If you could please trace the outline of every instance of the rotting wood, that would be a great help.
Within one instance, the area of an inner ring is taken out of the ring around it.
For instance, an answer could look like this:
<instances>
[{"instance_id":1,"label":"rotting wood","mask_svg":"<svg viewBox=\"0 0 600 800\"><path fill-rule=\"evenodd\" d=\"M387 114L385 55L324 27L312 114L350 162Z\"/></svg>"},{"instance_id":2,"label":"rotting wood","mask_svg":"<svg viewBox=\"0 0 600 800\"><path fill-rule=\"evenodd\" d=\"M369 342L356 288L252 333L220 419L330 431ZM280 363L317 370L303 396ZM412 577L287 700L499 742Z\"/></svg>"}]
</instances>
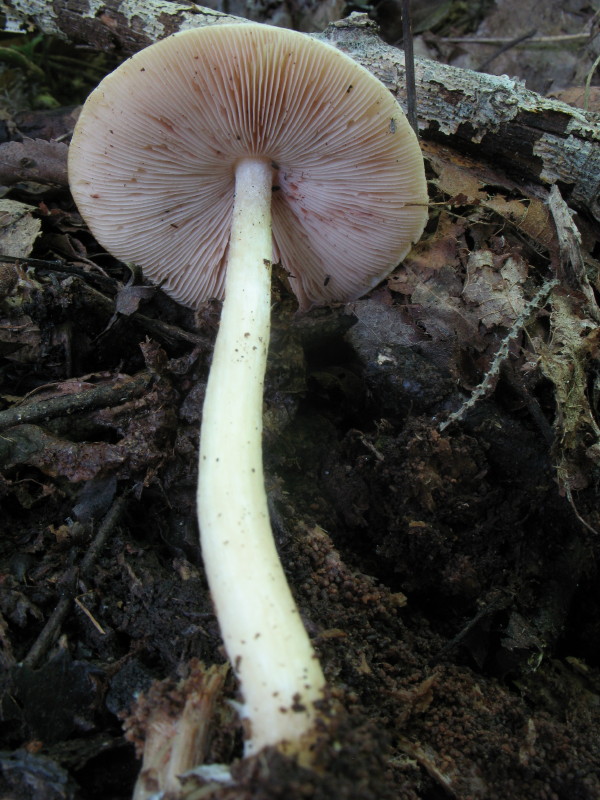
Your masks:
<instances>
[{"instance_id":1,"label":"rotting wood","mask_svg":"<svg viewBox=\"0 0 600 800\"><path fill-rule=\"evenodd\" d=\"M548 99L526 89L518 80L479 73L418 58L416 65L416 79L419 125L422 138L443 142L460 151L488 161L520 181L529 191L558 184L569 205L600 221L600 119L597 114L587 113L553 99ZM50 4L43 0L7 0L5 25L10 29L32 26L78 44L128 55L171 33L193 27L246 21L202 6L159 0L104 0L55 0ZM367 14L356 14L332 24L319 37L346 52L376 75L406 108L403 52L382 42Z\"/></svg>"},{"instance_id":2,"label":"rotting wood","mask_svg":"<svg viewBox=\"0 0 600 800\"><path fill-rule=\"evenodd\" d=\"M133 377L121 376L107 384L98 385L82 391L54 397L37 401L33 399L0 412L0 430L4 430L18 424L30 424L48 420L59 416L68 415L98 408L110 407L124 403L146 392L152 380L152 375L150 371L144 371Z\"/></svg>"}]
</instances>

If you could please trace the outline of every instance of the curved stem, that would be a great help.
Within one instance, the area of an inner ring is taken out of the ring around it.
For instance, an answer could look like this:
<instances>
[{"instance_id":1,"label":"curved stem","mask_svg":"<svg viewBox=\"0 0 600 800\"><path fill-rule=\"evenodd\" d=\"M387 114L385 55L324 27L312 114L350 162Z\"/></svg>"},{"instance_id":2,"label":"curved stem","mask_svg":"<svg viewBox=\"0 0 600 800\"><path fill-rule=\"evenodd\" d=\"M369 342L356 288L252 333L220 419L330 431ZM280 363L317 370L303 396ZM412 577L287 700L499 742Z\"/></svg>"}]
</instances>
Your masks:
<instances>
[{"instance_id":1,"label":"curved stem","mask_svg":"<svg viewBox=\"0 0 600 800\"><path fill-rule=\"evenodd\" d=\"M295 743L311 729L315 716L314 701L321 698L325 681L286 580L273 540L264 485L262 458L263 387L270 328L271 259L272 255L271 209L272 178L270 161L262 159L243 159L236 168L236 189L224 303L204 403L200 449L198 509L203 559L225 646L231 663L241 683L243 702L242 715L250 722L245 754L252 754L268 744Z\"/></svg>"}]
</instances>

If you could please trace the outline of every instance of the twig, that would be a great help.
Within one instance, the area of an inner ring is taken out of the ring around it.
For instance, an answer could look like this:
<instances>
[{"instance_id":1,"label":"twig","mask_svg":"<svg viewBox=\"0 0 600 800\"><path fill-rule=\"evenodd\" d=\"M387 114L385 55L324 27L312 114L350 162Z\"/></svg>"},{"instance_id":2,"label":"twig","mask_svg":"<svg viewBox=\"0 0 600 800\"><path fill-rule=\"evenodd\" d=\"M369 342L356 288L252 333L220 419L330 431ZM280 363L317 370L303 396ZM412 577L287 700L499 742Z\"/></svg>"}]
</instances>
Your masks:
<instances>
[{"instance_id":1,"label":"twig","mask_svg":"<svg viewBox=\"0 0 600 800\"><path fill-rule=\"evenodd\" d=\"M180 342L184 342L205 347L209 346L207 337L200 334L188 331L158 319L148 317L135 311L132 315L122 315L134 324L139 326L142 330L162 343L173 344ZM117 315L115 302L101 292L91 287L88 283L77 276L73 276L65 282L65 288L69 285L67 281L71 281L71 285L79 300L83 304L88 304L100 310L108 316L111 321L117 319Z\"/></svg>"},{"instance_id":2,"label":"twig","mask_svg":"<svg viewBox=\"0 0 600 800\"><path fill-rule=\"evenodd\" d=\"M20 266L45 267L50 268L67 267L61 260L54 260L40 259L28 257L26 258L7 255L1 255L0 259L2 263L6 262Z\"/></svg>"},{"instance_id":3,"label":"twig","mask_svg":"<svg viewBox=\"0 0 600 800\"><path fill-rule=\"evenodd\" d=\"M103 520L94 539L91 544L81 564L80 571L82 578L86 576L116 525L120 518L126 506L127 495L124 494L116 498Z\"/></svg>"},{"instance_id":4,"label":"twig","mask_svg":"<svg viewBox=\"0 0 600 800\"><path fill-rule=\"evenodd\" d=\"M469 398L461 406L439 425L439 431L442 432L453 423L462 420L467 412L483 397L490 391L494 379L498 376L502 364L508 356L511 342L515 340L523 328L529 316L545 302L552 289L559 284L559 279L551 279L543 284L535 295L526 305L521 313L515 320L502 342L482 382L478 385Z\"/></svg>"},{"instance_id":5,"label":"twig","mask_svg":"<svg viewBox=\"0 0 600 800\"><path fill-rule=\"evenodd\" d=\"M591 533L595 536L599 536L599 531L589 524L580 514L575 504L571 489L569 485L566 482L564 487L566 496L577 519L583 527L587 529Z\"/></svg>"},{"instance_id":6,"label":"twig","mask_svg":"<svg viewBox=\"0 0 600 800\"><path fill-rule=\"evenodd\" d=\"M486 59L477 67L477 71L485 71L490 64L500 55L529 39L533 38L538 30L533 29L532 30L507 42L501 46L490 56Z\"/></svg>"},{"instance_id":7,"label":"twig","mask_svg":"<svg viewBox=\"0 0 600 800\"><path fill-rule=\"evenodd\" d=\"M582 292L587 300L586 311L596 323L600 325L600 313L594 291L587 276L586 267L581 250L581 235L574 221L572 212L563 197L560 189L556 184L551 187L547 202L556 230L560 259L560 269L557 273L570 288Z\"/></svg>"},{"instance_id":8,"label":"twig","mask_svg":"<svg viewBox=\"0 0 600 800\"><path fill-rule=\"evenodd\" d=\"M436 664L444 657L458 647L473 629L481 620L493 613L508 606L512 599L508 593L501 589L495 591L491 599L483 606L478 611L451 640L447 642L429 662L430 667Z\"/></svg>"},{"instance_id":9,"label":"twig","mask_svg":"<svg viewBox=\"0 0 600 800\"><path fill-rule=\"evenodd\" d=\"M75 603L88 618L92 624L101 635L107 634L100 624L95 618L90 611L84 604L79 597L75 597L74 600Z\"/></svg>"},{"instance_id":10,"label":"twig","mask_svg":"<svg viewBox=\"0 0 600 800\"><path fill-rule=\"evenodd\" d=\"M594 74L597 68L600 63L600 54L595 60L587 76L585 85L584 98L584 110L587 111L589 107L589 102L591 87L591 82Z\"/></svg>"},{"instance_id":11,"label":"twig","mask_svg":"<svg viewBox=\"0 0 600 800\"><path fill-rule=\"evenodd\" d=\"M68 614L74 597L75 570L71 567L60 582L69 587L66 594L61 597L44 627L35 642L22 662L23 665L33 668L37 666L56 638L57 634ZM126 503L126 494L116 498L111 508L104 518L93 541L80 565L79 576L84 577L88 574L100 551L115 527L124 510Z\"/></svg>"},{"instance_id":12,"label":"twig","mask_svg":"<svg viewBox=\"0 0 600 800\"><path fill-rule=\"evenodd\" d=\"M186 791L182 792L182 783L186 783L186 772L202 776L202 766L207 758L211 738L217 725L222 722L222 691L228 671L228 665L213 665L207 668L200 662L193 660L190 674L175 685L170 680L156 681L136 702L130 715L125 721L125 737L136 744L137 756L143 756L142 767L134 789L133 800L149 800L155 798L188 796ZM228 769L226 773L229 783L231 779Z\"/></svg>"},{"instance_id":13,"label":"twig","mask_svg":"<svg viewBox=\"0 0 600 800\"><path fill-rule=\"evenodd\" d=\"M514 37L440 37L439 41L445 43L488 45L493 45L514 44L515 40ZM579 34L568 34L548 36L535 36L527 37L527 44L562 44L570 42L576 43L582 41L586 41L590 39L591 33L581 33Z\"/></svg>"},{"instance_id":14,"label":"twig","mask_svg":"<svg viewBox=\"0 0 600 800\"><path fill-rule=\"evenodd\" d=\"M419 136L416 100L416 93L415 72L413 42L409 0L402 0L403 47L405 56L405 73L407 100L407 117L410 124L417 137Z\"/></svg>"},{"instance_id":15,"label":"twig","mask_svg":"<svg viewBox=\"0 0 600 800\"><path fill-rule=\"evenodd\" d=\"M31 424L61 416L80 412L96 408L111 407L128 401L142 394L148 387L153 379L150 371L143 371L132 377L122 377L109 384L104 384L79 392L15 406L0 412L0 430L4 430L19 424Z\"/></svg>"},{"instance_id":16,"label":"twig","mask_svg":"<svg viewBox=\"0 0 600 800\"><path fill-rule=\"evenodd\" d=\"M42 658L56 638L57 634L61 627L66 617L71 606L71 596L63 596L59 600L46 624L39 635L34 644L22 662L22 665L34 668L38 665Z\"/></svg>"}]
</instances>

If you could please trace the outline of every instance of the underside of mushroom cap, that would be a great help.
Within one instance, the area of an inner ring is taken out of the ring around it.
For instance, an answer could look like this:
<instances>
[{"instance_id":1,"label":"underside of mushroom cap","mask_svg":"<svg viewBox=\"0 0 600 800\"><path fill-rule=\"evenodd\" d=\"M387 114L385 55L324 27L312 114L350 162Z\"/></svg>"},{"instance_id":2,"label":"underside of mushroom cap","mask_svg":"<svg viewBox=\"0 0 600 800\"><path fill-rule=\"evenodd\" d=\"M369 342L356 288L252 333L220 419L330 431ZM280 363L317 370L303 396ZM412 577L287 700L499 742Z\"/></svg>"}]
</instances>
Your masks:
<instances>
[{"instance_id":1,"label":"underside of mushroom cap","mask_svg":"<svg viewBox=\"0 0 600 800\"><path fill-rule=\"evenodd\" d=\"M88 98L76 127L69 155L70 184L77 206L98 241L120 259L136 263L178 301L193 307L206 299L222 297L234 193L234 166L243 157L269 158L273 169L273 259L281 261L300 306L355 299L385 277L403 258L422 232L427 218L427 194L421 153L415 136L394 97L368 71L331 46L292 31L255 24L215 26L178 33L141 51L110 74Z\"/></svg>"}]
</instances>

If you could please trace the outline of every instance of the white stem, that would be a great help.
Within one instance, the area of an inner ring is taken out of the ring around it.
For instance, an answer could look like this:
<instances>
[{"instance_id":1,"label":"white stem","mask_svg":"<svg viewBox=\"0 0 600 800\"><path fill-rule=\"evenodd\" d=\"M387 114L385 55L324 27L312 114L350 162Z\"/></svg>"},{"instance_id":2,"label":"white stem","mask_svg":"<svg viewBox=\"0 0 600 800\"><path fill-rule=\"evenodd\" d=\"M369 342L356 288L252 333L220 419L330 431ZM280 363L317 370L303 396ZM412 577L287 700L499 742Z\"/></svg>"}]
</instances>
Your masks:
<instances>
[{"instance_id":1,"label":"white stem","mask_svg":"<svg viewBox=\"0 0 600 800\"><path fill-rule=\"evenodd\" d=\"M200 448L198 510L204 564L227 653L241 684L244 717L250 722L245 754L249 755L268 745L294 744L312 728L315 716L314 702L322 697L325 680L290 591L273 540L264 485L262 458L263 387L270 328L271 259L272 255L271 208L272 175L270 162L262 159L244 159L236 167L235 196L224 302L204 403Z\"/></svg>"}]
</instances>

